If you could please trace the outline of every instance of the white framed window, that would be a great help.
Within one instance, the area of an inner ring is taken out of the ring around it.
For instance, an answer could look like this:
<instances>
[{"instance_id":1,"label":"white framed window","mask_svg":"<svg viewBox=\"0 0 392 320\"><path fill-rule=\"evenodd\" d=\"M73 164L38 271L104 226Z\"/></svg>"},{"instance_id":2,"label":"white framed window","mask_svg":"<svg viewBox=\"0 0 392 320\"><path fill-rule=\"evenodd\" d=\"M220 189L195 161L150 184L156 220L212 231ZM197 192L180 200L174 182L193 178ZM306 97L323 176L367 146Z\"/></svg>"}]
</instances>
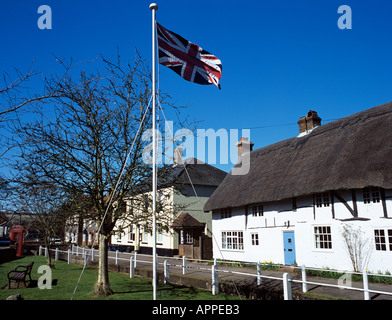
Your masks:
<instances>
[{"instance_id":1,"label":"white framed window","mask_svg":"<svg viewBox=\"0 0 392 320\"><path fill-rule=\"evenodd\" d=\"M157 242L162 243L163 241L163 235L162 231L159 231L158 229L157 234Z\"/></svg>"},{"instance_id":2,"label":"white framed window","mask_svg":"<svg viewBox=\"0 0 392 320\"><path fill-rule=\"evenodd\" d=\"M252 246L258 246L259 244L259 234L257 233L251 233L251 240Z\"/></svg>"},{"instance_id":3,"label":"white framed window","mask_svg":"<svg viewBox=\"0 0 392 320\"><path fill-rule=\"evenodd\" d=\"M244 250L243 239L243 232L241 231L222 231L222 249L237 250Z\"/></svg>"},{"instance_id":4,"label":"white framed window","mask_svg":"<svg viewBox=\"0 0 392 320\"><path fill-rule=\"evenodd\" d=\"M330 199L328 191L323 193L319 193L315 195L315 199L316 207L328 207L330 204Z\"/></svg>"},{"instance_id":5,"label":"white framed window","mask_svg":"<svg viewBox=\"0 0 392 320\"><path fill-rule=\"evenodd\" d=\"M332 249L332 240L331 227L329 226L315 226L314 229L314 234L315 248L318 249Z\"/></svg>"},{"instance_id":6,"label":"white framed window","mask_svg":"<svg viewBox=\"0 0 392 320\"><path fill-rule=\"evenodd\" d=\"M181 229L180 234L180 243L183 244L193 244L193 229L189 228L184 228L186 229Z\"/></svg>"},{"instance_id":7,"label":"white framed window","mask_svg":"<svg viewBox=\"0 0 392 320\"><path fill-rule=\"evenodd\" d=\"M136 236L134 230L133 231L133 226L131 226L129 227L129 231L128 235L129 235L128 241L132 242L135 241Z\"/></svg>"},{"instance_id":8,"label":"white framed window","mask_svg":"<svg viewBox=\"0 0 392 320\"><path fill-rule=\"evenodd\" d=\"M262 216L264 215L264 209L263 205L255 205L251 207L252 211L252 215L253 217Z\"/></svg>"},{"instance_id":9,"label":"white framed window","mask_svg":"<svg viewBox=\"0 0 392 320\"><path fill-rule=\"evenodd\" d=\"M371 202L375 203L379 203L380 201L380 189L377 187L367 187L363 189L363 200L365 204L370 204Z\"/></svg>"},{"instance_id":10,"label":"white framed window","mask_svg":"<svg viewBox=\"0 0 392 320\"><path fill-rule=\"evenodd\" d=\"M376 251L392 251L392 229L375 229L374 231L375 241L375 245Z\"/></svg>"},{"instance_id":11,"label":"white framed window","mask_svg":"<svg viewBox=\"0 0 392 320\"><path fill-rule=\"evenodd\" d=\"M231 209L232 208L224 208L226 209L222 209L220 210L221 216L222 219L226 218L230 218L232 216Z\"/></svg>"},{"instance_id":12,"label":"white framed window","mask_svg":"<svg viewBox=\"0 0 392 320\"><path fill-rule=\"evenodd\" d=\"M143 237L142 235L143 242L148 242L149 240L149 232L145 229L143 229Z\"/></svg>"}]
</instances>

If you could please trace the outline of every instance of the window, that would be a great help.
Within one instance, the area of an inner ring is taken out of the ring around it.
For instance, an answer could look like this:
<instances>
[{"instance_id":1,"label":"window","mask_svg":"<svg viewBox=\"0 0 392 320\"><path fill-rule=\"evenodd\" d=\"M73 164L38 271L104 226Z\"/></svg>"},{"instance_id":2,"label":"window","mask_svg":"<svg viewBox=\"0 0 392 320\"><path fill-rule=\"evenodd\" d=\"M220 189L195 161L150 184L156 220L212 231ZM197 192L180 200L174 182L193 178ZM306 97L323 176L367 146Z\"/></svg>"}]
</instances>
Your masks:
<instances>
[{"instance_id":1,"label":"window","mask_svg":"<svg viewBox=\"0 0 392 320\"><path fill-rule=\"evenodd\" d=\"M243 242L243 232L241 231L223 231L222 234L222 249L237 250L242 250L244 249Z\"/></svg>"},{"instance_id":2,"label":"window","mask_svg":"<svg viewBox=\"0 0 392 320\"><path fill-rule=\"evenodd\" d=\"M163 235L162 231L159 231L158 229L157 234L157 242L162 243L163 241Z\"/></svg>"},{"instance_id":3,"label":"window","mask_svg":"<svg viewBox=\"0 0 392 320\"><path fill-rule=\"evenodd\" d=\"M253 246L258 246L259 244L259 240L258 233L251 233L251 242Z\"/></svg>"},{"instance_id":4,"label":"window","mask_svg":"<svg viewBox=\"0 0 392 320\"><path fill-rule=\"evenodd\" d=\"M181 229L180 234L180 240L181 244L193 244L193 229L187 228L183 229Z\"/></svg>"},{"instance_id":5,"label":"window","mask_svg":"<svg viewBox=\"0 0 392 320\"><path fill-rule=\"evenodd\" d=\"M374 203L376 203L380 202L380 193L379 188L375 187L372 187L372 199Z\"/></svg>"},{"instance_id":6,"label":"window","mask_svg":"<svg viewBox=\"0 0 392 320\"><path fill-rule=\"evenodd\" d=\"M157 239L156 241L161 244L162 244L163 240L163 231L162 224L158 223L157 226Z\"/></svg>"},{"instance_id":7,"label":"window","mask_svg":"<svg viewBox=\"0 0 392 320\"><path fill-rule=\"evenodd\" d=\"M388 233L389 249L391 252L392 250L392 230L390 229L389 228Z\"/></svg>"},{"instance_id":8,"label":"window","mask_svg":"<svg viewBox=\"0 0 392 320\"><path fill-rule=\"evenodd\" d=\"M256 206L252 206L252 216L256 217L257 216L263 216L264 212L264 210L263 205L254 205Z\"/></svg>"},{"instance_id":9,"label":"window","mask_svg":"<svg viewBox=\"0 0 392 320\"><path fill-rule=\"evenodd\" d=\"M314 228L315 244L315 248L320 249L332 249L332 245L331 228L330 226L316 226Z\"/></svg>"},{"instance_id":10,"label":"window","mask_svg":"<svg viewBox=\"0 0 392 320\"><path fill-rule=\"evenodd\" d=\"M382 229L377 229L375 230L374 231L374 241L376 244L376 250L379 251L387 251L387 245L385 241L385 231ZM392 236L391 232L392 230L388 230L389 250L391 250L391 236Z\"/></svg>"},{"instance_id":11,"label":"window","mask_svg":"<svg viewBox=\"0 0 392 320\"><path fill-rule=\"evenodd\" d=\"M316 194L315 198L316 206L317 207L328 207L330 204L330 200L329 193L327 192L323 193Z\"/></svg>"},{"instance_id":12,"label":"window","mask_svg":"<svg viewBox=\"0 0 392 320\"><path fill-rule=\"evenodd\" d=\"M364 203L372 203L370 202L376 203L380 202L380 189L377 187L368 187L363 189L363 199Z\"/></svg>"},{"instance_id":13,"label":"window","mask_svg":"<svg viewBox=\"0 0 392 320\"><path fill-rule=\"evenodd\" d=\"M149 233L145 228L143 231L143 238L142 238L144 242L148 242L149 240Z\"/></svg>"},{"instance_id":14,"label":"window","mask_svg":"<svg viewBox=\"0 0 392 320\"><path fill-rule=\"evenodd\" d=\"M129 236L129 241L135 241L135 233L132 226L130 226L129 229L129 234L128 232Z\"/></svg>"},{"instance_id":15,"label":"window","mask_svg":"<svg viewBox=\"0 0 392 320\"><path fill-rule=\"evenodd\" d=\"M221 217L222 219L226 218L230 218L232 216L231 212L231 208L224 208L226 209L221 209Z\"/></svg>"}]
</instances>

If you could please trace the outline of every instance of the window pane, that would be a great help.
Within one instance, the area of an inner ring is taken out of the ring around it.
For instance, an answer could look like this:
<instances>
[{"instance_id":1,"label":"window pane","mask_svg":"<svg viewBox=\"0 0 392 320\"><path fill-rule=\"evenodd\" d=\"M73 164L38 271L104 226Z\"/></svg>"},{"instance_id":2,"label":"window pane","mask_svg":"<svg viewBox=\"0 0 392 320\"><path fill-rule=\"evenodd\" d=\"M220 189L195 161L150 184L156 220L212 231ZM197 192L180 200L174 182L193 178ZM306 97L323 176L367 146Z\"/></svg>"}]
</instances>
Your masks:
<instances>
[{"instance_id":1,"label":"window pane","mask_svg":"<svg viewBox=\"0 0 392 320\"><path fill-rule=\"evenodd\" d=\"M222 248L225 249L226 249L227 245L226 238L226 232L222 232Z\"/></svg>"},{"instance_id":2,"label":"window pane","mask_svg":"<svg viewBox=\"0 0 392 320\"><path fill-rule=\"evenodd\" d=\"M332 242L331 227L329 226L320 226L318 227L314 227L315 247L317 249L332 249Z\"/></svg>"},{"instance_id":3,"label":"window pane","mask_svg":"<svg viewBox=\"0 0 392 320\"><path fill-rule=\"evenodd\" d=\"M375 244L376 250L381 251L386 251L386 246L385 231L382 229L376 229L374 230L375 236ZM388 229L388 233L389 235L389 231Z\"/></svg>"}]
</instances>

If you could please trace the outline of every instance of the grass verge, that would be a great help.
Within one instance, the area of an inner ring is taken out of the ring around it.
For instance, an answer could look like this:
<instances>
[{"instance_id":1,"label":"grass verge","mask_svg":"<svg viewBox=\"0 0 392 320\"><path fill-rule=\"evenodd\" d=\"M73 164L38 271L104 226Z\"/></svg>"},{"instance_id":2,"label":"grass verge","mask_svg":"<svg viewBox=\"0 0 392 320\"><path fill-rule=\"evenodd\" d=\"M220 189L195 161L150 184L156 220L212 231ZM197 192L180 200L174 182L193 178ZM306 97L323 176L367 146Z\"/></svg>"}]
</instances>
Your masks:
<instances>
[{"instance_id":1,"label":"grass verge","mask_svg":"<svg viewBox=\"0 0 392 320\"><path fill-rule=\"evenodd\" d=\"M55 267L52 271L52 289L40 289L37 284L37 280L42 276L46 276L46 273L38 273L38 266L47 264L47 258L40 256L28 256L15 260L0 264L0 300L3 300L10 296L18 293L26 300L70 300L74 292L77 283L82 271L83 266L75 264L68 264L62 261L56 261ZM97 269L93 268L86 268L74 296L73 300L152 300L152 283L151 279L141 278L137 277L132 279L127 275L118 273L110 272L110 281L114 294L106 297L94 297L93 290L97 277ZM239 298L224 294L213 295L208 291L196 288L173 285L167 285L159 284L158 299L161 300L234 300ZM7 273L19 265L25 265L34 260L34 264L31 275L33 280L26 289L21 282L19 290L14 283L9 290L8 285Z\"/></svg>"}]
</instances>

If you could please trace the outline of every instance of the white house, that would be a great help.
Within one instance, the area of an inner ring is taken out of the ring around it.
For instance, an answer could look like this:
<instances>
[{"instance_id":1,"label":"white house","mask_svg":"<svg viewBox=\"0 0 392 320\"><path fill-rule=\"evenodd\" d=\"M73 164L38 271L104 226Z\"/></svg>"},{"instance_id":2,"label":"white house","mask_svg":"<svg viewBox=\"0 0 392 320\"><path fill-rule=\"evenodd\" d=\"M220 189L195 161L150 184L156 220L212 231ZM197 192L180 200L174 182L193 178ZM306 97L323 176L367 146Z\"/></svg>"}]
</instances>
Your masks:
<instances>
[{"instance_id":1,"label":"white house","mask_svg":"<svg viewBox=\"0 0 392 320\"><path fill-rule=\"evenodd\" d=\"M312 111L299 120L300 135L250 152L250 169L248 174L242 176L229 174L204 206L204 211L213 211L212 226L215 239L213 250L215 258L243 261L268 261L289 265L296 264L317 267L326 267L343 270L361 270L366 267L373 272L392 272L392 103L387 103L323 125L316 112Z\"/></svg>"},{"instance_id":2,"label":"white house","mask_svg":"<svg viewBox=\"0 0 392 320\"><path fill-rule=\"evenodd\" d=\"M184 255L195 258L206 258L203 254L212 253L211 240L209 242L211 249L201 252L202 240L211 237L212 221L211 212L205 215L203 208L206 202L225 177L227 173L210 165L193 158L182 161L182 157L176 157L174 165L160 170L157 185L157 251L158 255L170 256L175 255ZM144 197L151 198L151 185L147 183L141 187L137 194L130 195L127 204L127 213L124 219L119 220L116 224L115 233L111 238L111 245L121 250L132 251L136 250L141 253L152 254L153 242L151 220L151 201L146 201L143 209L143 201L139 201ZM182 212L181 218L177 219Z\"/></svg>"}]
</instances>

